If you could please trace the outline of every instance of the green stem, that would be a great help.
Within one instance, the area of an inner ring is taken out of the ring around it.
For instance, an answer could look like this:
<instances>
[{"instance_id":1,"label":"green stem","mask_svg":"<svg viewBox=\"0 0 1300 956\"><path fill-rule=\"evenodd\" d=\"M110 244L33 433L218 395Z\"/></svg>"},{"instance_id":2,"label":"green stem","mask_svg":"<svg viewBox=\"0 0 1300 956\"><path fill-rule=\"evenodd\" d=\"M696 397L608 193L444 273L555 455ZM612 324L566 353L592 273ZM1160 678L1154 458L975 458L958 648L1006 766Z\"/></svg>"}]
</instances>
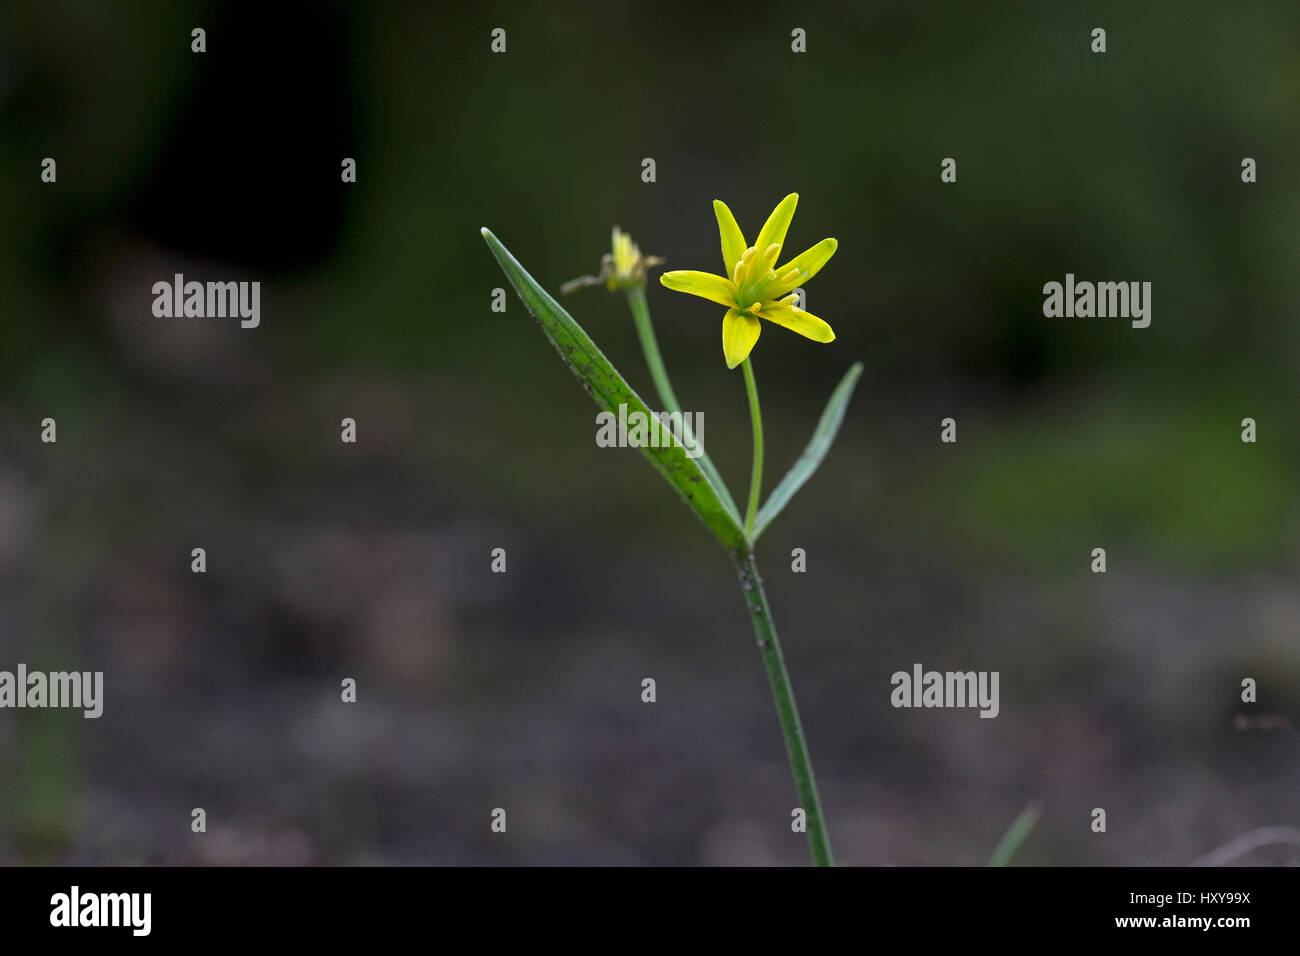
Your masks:
<instances>
[{"instance_id":1,"label":"green stem","mask_svg":"<svg viewBox=\"0 0 1300 956\"><path fill-rule=\"evenodd\" d=\"M634 322L652 379L660 399L666 411L679 414L683 411L672 388L656 339L643 286L627 289L627 296ZM739 525L740 521L739 511L725 483L706 452L702 450L699 460L702 469L715 488L721 501ZM695 441L683 415L683 427L688 441Z\"/></svg>"},{"instance_id":2,"label":"green stem","mask_svg":"<svg viewBox=\"0 0 1300 956\"><path fill-rule=\"evenodd\" d=\"M834 866L833 858L811 762L794 696L763 586L751 554L735 556L738 574L772 693L784 738L798 797L806 815L807 837L814 866Z\"/></svg>"},{"instance_id":3,"label":"green stem","mask_svg":"<svg viewBox=\"0 0 1300 956\"><path fill-rule=\"evenodd\" d=\"M752 423L754 450L749 497L744 526L745 537L752 541L762 482L763 456L763 430L757 388L751 361L747 356L743 363L743 369Z\"/></svg>"},{"instance_id":4,"label":"green stem","mask_svg":"<svg viewBox=\"0 0 1300 956\"><path fill-rule=\"evenodd\" d=\"M798 797L806 816L807 837L814 865L833 866L833 858L814 775L793 693L767 599L752 553L737 553L733 556L782 729ZM628 299L648 367L661 401L668 412L681 412L681 407L670 384L653 329L643 288L628 290ZM751 363L747 357L743 364L754 437L754 457L748 505L744 526L747 540L752 539L762 481L763 433L756 383ZM739 520L734 500L705 452L700 459L703 470L716 487L720 498Z\"/></svg>"},{"instance_id":5,"label":"green stem","mask_svg":"<svg viewBox=\"0 0 1300 956\"><path fill-rule=\"evenodd\" d=\"M669 381L653 328L643 287L636 287L628 290L627 295L634 321L651 375L661 400L668 411L680 411L681 407Z\"/></svg>"}]
</instances>

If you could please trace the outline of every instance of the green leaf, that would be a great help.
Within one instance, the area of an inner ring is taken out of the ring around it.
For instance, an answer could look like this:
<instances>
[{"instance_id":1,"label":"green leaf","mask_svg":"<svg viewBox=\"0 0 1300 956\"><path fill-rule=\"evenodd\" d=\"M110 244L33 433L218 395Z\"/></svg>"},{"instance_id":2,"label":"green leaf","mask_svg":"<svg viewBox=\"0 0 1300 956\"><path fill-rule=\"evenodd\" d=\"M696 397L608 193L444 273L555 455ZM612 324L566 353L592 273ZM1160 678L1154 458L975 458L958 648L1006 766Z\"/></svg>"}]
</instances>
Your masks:
<instances>
[{"instance_id":1,"label":"green leaf","mask_svg":"<svg viewBox=\"0 0 1300 956\"><path fill-rule=\"evenodd\" d=\"M842 423L848 402L863 371L863 363L855 363L847 372L831 396L808 446L759 510L755 520L753 539L757 540L768 524L777 517L797 492L817 470L830 448Z\"/></svg>"},{"instance_id":2,"label":"green leaf","mask_svg":"<svg viewBox=\"0 0 1300 956\"><path fill-rule=\"evenodd\" d=\"M618 415L620 405L626 405L628 417L637 412L652 414L644 402L608 360L578 323L548 294L489 230L484 228L482 234L490 249L527 308L537 320L547 337L598 407ZM642 447L641 451L726 548L747 553L748 549L741 527L729 514L718 493L695 459L689 458L679 444L666 447Z\"/></svg>"}]
</instances>

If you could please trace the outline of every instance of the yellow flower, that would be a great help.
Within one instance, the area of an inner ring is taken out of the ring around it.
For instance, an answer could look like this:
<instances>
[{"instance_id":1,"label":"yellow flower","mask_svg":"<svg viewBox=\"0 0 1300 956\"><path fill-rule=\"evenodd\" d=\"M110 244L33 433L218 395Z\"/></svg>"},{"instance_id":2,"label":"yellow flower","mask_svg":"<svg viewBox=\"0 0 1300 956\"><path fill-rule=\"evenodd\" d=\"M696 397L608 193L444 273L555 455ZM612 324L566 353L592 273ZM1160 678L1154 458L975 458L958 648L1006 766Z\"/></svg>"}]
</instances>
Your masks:
<instances>
[{"instance_id":1,"label":"yellow flower","mask_svg":"<svg viewBox=\"0 0 1300 956\"><path fill-rule=\"evenodd\" d=\"M824 320L795 307L795 289L816 274L834 254L838 240L826 238L780 267L775 266L799 197L794 192L781 201L762 228L754 245L749 247L729 208L720 199L713 202L719 227L726 276L696 271L669 271L659 277L667 288L699 296L728 307L723 319L723 349L728 368L734 368L747 358L761 333L761 319L772 321L816 342L832 342L836 334Z\"/></svg>"},{"instance_id":2,"label":"yellow flower","mask_svg":"<svg viewBox=\"0 0 1300 956\"><path fill-rule=\"evenodd\" d=\"M647 268L663 263L659 257L643 255L628 233L615 226L612 232L612 251L602 257L600 274L593 276L584 276L565 283L561 286L561 293L567 294L577 289L603 282L610 292L644 285Z\"/></svg>"},{"instance_id":3,"label":"yellow flower","mask_svg":"<svg viewBox=\"0 0 1300 956\"><path fill-rule=\"evenodd\" d=\"M616 225L612 234L612 258L613 274L607 277L607 285L612 291L615 287L615 283L620 281L625 282L634 278L644 278L644 268L639 248L627 233L623 232Z\"/></svg>"}]
</instances>

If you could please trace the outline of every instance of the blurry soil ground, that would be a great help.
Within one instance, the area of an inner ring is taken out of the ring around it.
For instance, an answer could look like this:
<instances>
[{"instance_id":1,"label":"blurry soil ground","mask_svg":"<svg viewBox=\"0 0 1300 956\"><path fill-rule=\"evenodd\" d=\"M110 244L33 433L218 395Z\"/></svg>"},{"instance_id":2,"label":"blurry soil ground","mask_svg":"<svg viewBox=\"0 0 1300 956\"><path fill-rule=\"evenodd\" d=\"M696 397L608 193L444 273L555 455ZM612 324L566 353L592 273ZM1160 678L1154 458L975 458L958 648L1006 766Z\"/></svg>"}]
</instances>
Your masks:
<instances>
[{"instance_id":1,"label":"blurry soil ground","mask_svg":"<svg viewBox=\"0 0 1300 956\"><path fill-rule=\"evenodd\" d=\"M475 407L473 395L369 384L354 391L368 396L357 449L338 444L332 393L272 391L193 426L195 407L159 414L154 395L118 396L91 428L62 423L56 461L27 442L0 472L3 662L105 671L104 717L25 711L0 719L0 863L802 864L807 849L788 826L795 799L770 698L729 564L636 454L595 452L586 436L557 452L571 486L526 488L551 451L451 477L432 448L473 444L482 419L431 421L400 409ZM1045 811L1017 862L1043 864L1185 864L1255 826L1296 822L1296 733L1234 730L1234 714L1296 714L1300 598L1294 566L1209 573L1135 565L1112 547L1107 575L1087 573L1088 546L1059 568L956 552L907 527L908 517L860 528L862 482L890 501L890 484L913 480L893 462L866 470L848 438L845 462L829 465L759 547L841 863L982 865L1008 823L1032 799ZM1000 670L1001 715L891 709L889 675L917 661L929 668ZM1242 862L1300 863L1296 849L1268 848ZM1259 704L1238 701L1243 676L1259 680ZM491 548L507 548L508 573L489 573ZM190 573L190 548L207 548L207 574ZM808 573L789 572L793 546L808 549ZM489 832L493 808L508 810L508 834ZM342 678L358 680L358 703L340 702ZM1089 831L1092 808L1107 809L1108 832ZM640 702L641 678L657 680L657 703ZM207 811L207 833L189 831L194 807ZM315 418L311 441L292 440Z\"/></svg>"}]
</instances>

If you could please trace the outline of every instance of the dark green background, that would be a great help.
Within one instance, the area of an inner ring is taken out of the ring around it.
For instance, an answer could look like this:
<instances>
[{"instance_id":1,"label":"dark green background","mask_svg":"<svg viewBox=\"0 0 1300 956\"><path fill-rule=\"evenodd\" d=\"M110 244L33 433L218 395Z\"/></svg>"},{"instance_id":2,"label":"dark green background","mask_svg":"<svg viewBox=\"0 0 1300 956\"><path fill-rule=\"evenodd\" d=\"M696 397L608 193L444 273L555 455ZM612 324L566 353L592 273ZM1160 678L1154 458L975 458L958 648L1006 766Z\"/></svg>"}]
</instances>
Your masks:
<instances>
[{"instance_id":1,"label":"dark green background","mask_svg":"<svg viewBox=\"0 0 1300 956\"><path fill-rule=\"evenodd\" d=\"M1300 674L1296 409L1299 8L1289 4L673 4L277 5L24 2L0 10L0 665L104 670L108 700L98 722L59 712L0 712L0 862L801 863L807 850L787 826L794 796L771 703L728 561L636 452L596 449L593 409L512 293L506 314L490 312L491 290L507 284L478 235L488 225L547 288L596 269L615 222L674 268L719 268L711 199L724 198L751 236L784 193L802 194L788 247L837 236L840 251L808 288L808 306L839 334L828 346L767 326L754 356L767 422L769 488L799 452L835 382L854 360L867 369L831 458L759 546L840 858L854 864L982 864L1008 822L1033 798L1044 815L1018 860L1038 864L1184 864L1254 826L1296 822L1295 732L1234 730L1234 713L1295 718ZM682 402L705 413L708 447L738 496L747 482L749 430L740 375L722 364L719 307L651 286L648 297ZM889 675L916 662L938 669L1001 671L1001 715L891 709ZM262 324L153 318L150 285L179 271L192 278L262 280ZM1041 287L1070 271L1080 279L1152 282L1153 322L1043 318ZM651 389L622 298L591 289L567 300L573 313L638 389ZM959 444L939 444L939 419L958 419ZM1295 863L1296 850L1272 848L1247 860ZM358 678L359 703L337 702L342 677ZM359 444L339 443L341 417L358 419ZM509 834L488 832L492 807L509 810ZM508 549L508 574L487 572L492 547ZM341 157L358 159L358 184L339 183ZM1242 677L1259 680L1259 703L1239 703ZM194 546L208 548L207 575L188 572ZM43 417L58 419L58 445L38 441ZM789 573L791 548L808 550L808 574ZM1088 572L1093 547L1108 549L1108 574ZM39 182L42 157L58 159L58 184ZM1092 27L1107 28L1108 53L1088 52ZM657 678L659 703L639 702L642 677ZM207 28L208 53L189 52L192 27ZM202 806L210 832L190 834L190 808ZM1258 160L1259 183L1240 182L1242 157ZM1109 833L1088 831L1096 806L1109 811ZM945 156L958 159L958 183L938 181ZM789 52L793 27L807 29L808 53ZM496 26L509 31L506 55L488 51ZM1245 416L1258 420L1258 444L1239 441ZM657 183L640 181L642 158L656 159Z\"/></svg>"}]
</instances>

